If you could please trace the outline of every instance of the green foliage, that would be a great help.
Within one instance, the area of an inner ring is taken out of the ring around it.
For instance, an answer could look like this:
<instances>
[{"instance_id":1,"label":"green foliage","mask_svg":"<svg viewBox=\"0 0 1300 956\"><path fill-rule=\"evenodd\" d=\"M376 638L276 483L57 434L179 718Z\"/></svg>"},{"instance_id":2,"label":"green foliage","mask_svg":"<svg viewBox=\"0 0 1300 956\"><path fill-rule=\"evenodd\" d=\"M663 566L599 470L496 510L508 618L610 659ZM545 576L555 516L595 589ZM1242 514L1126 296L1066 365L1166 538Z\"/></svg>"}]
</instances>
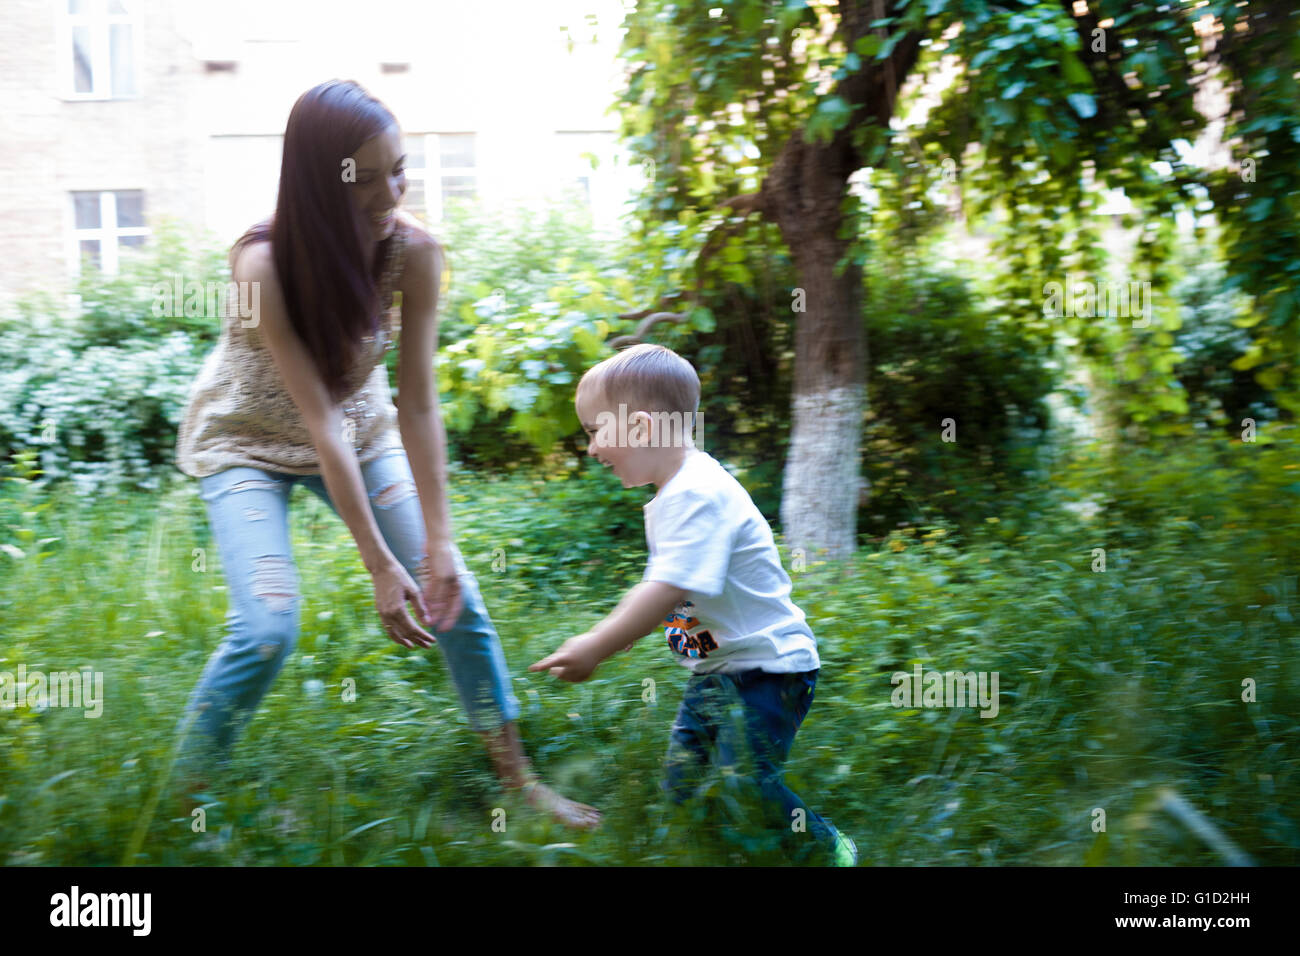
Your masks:
<instances>
[{"instance_id":1,"label":"green foliage","mask_svg":"<svg viewBox=\"0 0 1300 956\"><path fill-rule=\"evenodd\" d=\"M1300 353L1294 293L1300 186L1300 97L1295 96L1300 13L1281 5L1251 5L1248 15L1232 0L1200 6L1090 2L1084 14L1058 0L887 2L866 33L850 7L753 0L729 4L644 2L628 15L623 57L631 64L629 84L619 103L628 145L653 175L638 204L638 243L658 269L657 296L686 290L723 322L755 326L756 315L717 309L716 289L755 282L752 248L766 237L753 221L732 216L727 199L760 190L780 150L799 137L819 144L848 129L862 167L866 201L846 192L840 238L856 237L846 262L867 269L872 257L899 257L913 264L950 220L944 204L960 203L971 232L994 264L977 288L1047 356L1067 346L1066 363L1089 365L1117 424L1158 436L1187 430L1190 395L1175 368L1187 360L1174 335L1180 327L1175 215L1212 213L1222 226L1227 288L1251 296L1250 347L1233 358L1232 371L1250 371L1289 419L1300 397L1293 358ZM1149 283L1154 305L1149 325L1136 329L1125 316L1044 315L1045 284ZM1217 170L1191 166L1186 147L1206 126L1193 101L1194 89L1209 75L1227 86L1235 165ZM887 129L864 115L851 96L911 32L924 44L910 75L893 78L902 94L892 113L912 125ZM1121 190L1135 206L1121 236L1104 231L1103 190ZM933 105L919 83L955 66L957 75ZM1208 23L1215 27L1212 55L1201 36ZM1110 247L1117 241L1134 245L1131 257Z\"/></svg>"},{"instance_id":2,"label":"green foliage","mask_svg":"<svg viewBox=\"0 0 1300 956\"><path fill-rule=\"evenodd\" d=\"M1190 22L1168 23L1157 13L1121 17L1107 30L1094 25L1106 15L1093 4L1088 17L1074 17L1066 4L1036 3L1019 6L963 4L962 30L948 40L936 40L919 68L932 71L942 56L957 56L966 67L915 134L926 156L948 157L953 182L977 235L988 235L996 274L984 288L1002 302L1003 312L1044 343L1069 342L1081 362L1096 366L1111 392L1122 395L1125 421L1152 421L1181 400L1181 389L1171 370L1178 358L1164 329L1171 327L1167 294L1173 277L1165 266L1173 247L1172 214L1178 200L1176 183L1152 170L1153 159L1182 168L1173 140L1194 135L1204 122L1192 108L1188 71L1176 74L1158 93L1159 107L1133 111L1121 73L1172 53L1181 33L1191 34ZM1158 303L1149 331L1134 332L1128 316L1045 315L1049 282L1073 289L1080 281L1095 284L1150 282L1150 300ZM1132 261L1108 253L1100 209L1103 187L1122 188L1147 218L1137 233Z\"/></svg>"},{"instance_id":3,"label":"green foliage","mask_svg":"<svg viewBox=\"0 0 1300 956\"><path fill-rule=\"evenodd\" d=\"M632 331L634 324L617 316L653 304L663 284L655 266L660 254L644 260L628 249L624 237L601 236L573 206L555 204L536 210L505 211L476 206L447 225L452 279L438 365L441 401L454 455L474 466L492 470L542 463L562 454L566 469L585 455L586 443L572 405L577 383L586 369L612 354L607 339ZM683 324L656 327L648 338L675 349L694 363L702 379L701 409L711 450L753 461L760 450L766 452L788 409L788 393L772 388L772 355L781 352L780 311L790 308L789 288L774 279L770 270L782 268L780 250L735 245L723 257L724 275L735 283L708 302L729 317L720 324L707 303L691 309ZM677 245L673 228L665 227L655 241L662 257L672 258ZM747 334L730 316L751 314L759 307L766 311Z\"/></svg>"},{"instance_id":4,"label":"green foliage","mask_svg":"<svg viewBox=\"0 0 1300 956\"><path fill-rule=\"evenodd\" d=\"M628 14L621 58L630 65L628 84L619 101L624 143L653 173L653 187L638 200L638 220L648 231L658 221L675 220L683 209L713 206L717 197L751 191L788 137L800 129L817 106L816 79L807 75L810 65L829 52L816 27L817 13L809 4L768 0L740 0L722 5L696 0L684 3L649 0ZM843 118L832 105L821 110L831 124Z\"/></svg>"},{"instance_id":5,"label":"green foliage","mask_svg":"<svg viewBox=\"0 0 1300 956\"><path fill-rule=\"evenodd\" d=\"M616 316L636 303L636 286L625 270L616 265L618 248L614 240L593 232L588 218L570 205L552 204L539 209L494 210L481 206L466 210L448 225L447 238L452 278L440 336L443 346L438 358L440 401L454 454L477 466L510 469L522 463L536 463L561 450L580 456L586 449L573 405L576 384L586 370L610 354L604 342L614 325L624 325Z\"/></svg>"},{"instance_id":6,"label":"green foliage","mask_svg":"<svg viewBox=\"0 0 1300 956\"><path fill-rule=\"evenodd\" d=\"M584 204L574 196L562 200L500 207L481 202L458 202L450 205L439 235L447 251L448 271L446 297L439 307L440 345L444 347L467 337L483 322L476 304L498 293L509 303L524 304L545 300L550 290L571 280L576 270L589 270L597 274L611 268L620 258L619 236L606 235L595 228Z\"/></svg>"},{"instance_id":7,"label":"green foliage","mask_svg":"<svg viewBox=\"0 0 1300 956\"><path fill-rule=\"evenodd\" d=\"M220 330L220 316L206 309L217 298L207 292L230 279L223 254L209 238L189 235L173 222L161 221L145 250L124 252L118 276L108 277L88 269L77 282L79 306L69 315L51 294L37 292L16 302L11 313L0 320L0 453L9 456L27 450L39 450L44 482L69 479L84 493L127 484L146 489L158 489L165 473L171 472L177 424L192 382Z\"/></svg>"},{"instance_id":8,"label":"green foliage","mask_svg":"<svg viewBox=\"0 0 1300 956\"><path fill-rule=\"evenodd\" d=\"M1279 414L1272 391L1259 384L1252 371L1239 368L1237 364L1253 350L1249 328L1258 321L1247 296L1228 287L1224 266L1213 257L1212 251L1194 246L1188 249L1186 273L1173 290L1182 316L1178 329L1173 332L1174 345L1184 357L1175 370L1188 396L1189 418L1239 435L1244 417L1261 422L1276 420Z\"/></svg>"},{"instance_id":9,"label":"green foliage","mask_svg":"<svg viewBox=\"0 0 1300 956\"><path fill-rule=\"evenodd\" d=\"M870 363L867 410L863 440L863 473L871 484L871 499L863 525L878 534L915 515L915 502L924 501L948 520L967 526L989 501L991 492L1022 484L1037 462L1037 446L1045 439L1050 420L1044 398L1056 385L1051 354L1019 324L1000 315L983 303L970 282L954 274L924 267L896 268L881 263L868 276ZM947 420L953 425L952 442L943 439Z\"/></svg>"},{"instance_id":10,"label":"green foliage","mask_svg":"<svg viewBox=\"0 0 1300 956\"><path fill-rule=\"evenodd\" d=\"M407 653L383 638L351 536L320 501L303 497L292 518L305 602L299 648L261 708L210 808L208 839L197 839L187 819L145 812L165 777L172 729L228 610L217 563L195 570L193 547L214 553L202 504L190 487L82 500L70 489L41 485L42 469L95 481L111 470L140 479L174 440L174 419L214 324L156 322L146 278L178 269L163 258L124 287L86 290L87 323L63 320L53 302L25 301L0 334L0 433L13 464L0 487L0 669L103 669L114 697L92 733L79 712L0 709L0 862L115 865L138 831L145 863L662 865L783 862L775 842L755 826L751 801L716 773L691 808L660 812L656 782L683 675L655 637L605 663L589 683L569 687L524 668L601 618L641 572L643 489L627 489L592 463L557 469L552 450L581 457L571 399L578 375L605 354L617 313L694 295L687 322L652 334L693 360L703 378L706 448L732 463L766 514L775 515L785 452L797 275L774 227L728 215L726 198L757 189L784 143L801 132L821 142L847 129L865 165L863 196L845 195L843 230L866 283L870 399L864 453L875 542L844 565L791 566L795 600L813 623L823 661L816 702L795 743L786 778L879 864L1208 864L1219 859L1149 809L1159 787L1174 786L1263 864L1294 865L1300 857L1294 802L1300 677L1295 664L1300 453L1295 424L1297 147L1296 14L1279 4L1146 5L1096 0L1076 19L1068 2L898 1L852 45L831 33L842 8L784 0L688 3L647 0L630 13L624 51L632 71L620 108L630 145L655 177L639 201L631 254L557 212L507 221L473 210L449 228L451 282L442 324L441 389L455 455L495 470L533 460L548 466L489 480L453 466L451 503L458 542L479 579L525 710L520 728L542 776L608 813L601 833L565 833L499 794L438 654ZM963 72L918 128L891 132L866 121L835 84L877 68L912 29L927 35L918 73L955 54ZM1119 398L1118 424L1144 423L1152 439L1078 451L1048 441L1041 401L1068 358L1087 363ZM1192 23L1209 13L1230 31L1215 63L1232 93L1228 130L1258 175L1190 168L1174 144L1202 128L1189 93L1203 57ZM889 675L917 665L1000 673L1000 716L891 706ZM1045 280L1148 280L1159 297L1151 327L1042 313ZM939 259L954 198L999 269L971 279ZM1134 203L1132 258L1111 250L1098 212L1102 187L1121 187ZM1173 215L1188 210L1219 218L1224 267L1177 232ZM1114 820L1104 842L1088 826L1098 805ZM1258 419L1256 442L1235 438L1242 414ZM508 806L508 834L490 831L493 809ZM358 701L339 701L344 676L358 680ZM958 442L939 441L942 418L955 419ZM1100 51L1091 24L1109 18Z\"/></svg>"},{"instance_id":11,"label":"green foliage","mask_svg":"<svg viewBox=\"0 0 1300 956\"><path fill-rule=\"evenodd\" d=\"M1276 392L1278 402L1292 421L1300 411L1300 255L1300 127L1300 10L1289 4L1268 4L1262 12L1224 0L1214 0L1197 13L1220 17L1226 29L1220 49L1225 74L1232 82L1223 140L1233 145L1233 165L1211 174L1207 193L1223 226L1229 288L1251 295L1258 324L1251 326L1252 348L1233 368L1253 371L1258 384Z\"/></svg>"},{"instance_id":12,"label":"green foliage","mask_svg":"<svg viewBox=\"0 0 1300 956\"><path fill-rule=\"evenodd\" d=\"M71 479L86 494L127 482L141 488L158 488L164 471L171 470L177 423L190 387L202 361L202 353L187 333L176 330L159 339L126 338L113 345L85 346L55 329L13 322L0 329L0 450L9 456L23 449L39 450L45 480Z\"/></svg>"},{"instance_id":13,"label":"green foliage","mask_svg":"<svg viewBox=\"0 0 1300 956\"><path fill-rule=\"evenodd\" d=\"M1164 307L1151 331L1138 336L1104 322L1064 322L1062 330L1079 341L1082 356L1106 368L1112 390L1121 395L1124 422L1146 423L1153 433L1170 433L1188 405L1172 369L1178 360L1169 333L1178 327L1170 311L1175 212L1211 214L1221 226L1229 289L1248 293L1259 322L1250 326L1253 346L1235 368L1255 368L1258 385L1271 391L1286 386L1277 399L1292 418L1298 402L1294 358L1300 351L1293 288L1300 264L1295 254L1300 233L1300 103L1296 81L1300 13L1283 5L1252 6L1249 20L1232 0L1200 5L1135 5L1116 0L1089 2L1086 16L1073 16L1067 3L987 4L974 1L948 5L963 25L951 41L935 43L930 56L954 54L967 65L960 82L952 86L919 135L962 164L961 187L980 217L998 210L1003 218L993 248L1018 311L1032 323L1044 281L1063 281L1067 272L1101 282L1107 270L1096 227L1097 186L1122 189L1142 217L1133 264L1117 263L1124 281L1149 281ZM1185 148L1204 129L1205 119L1192 103L1200 71L1227 86L1228 96L1226 142L1233 143L1233 165L1223 170L1191 166ZM1213 56L1207 56L1197 28L1215 27ZM980 143L974 158L965 156L968 142Z\"/></svg>"},{"instance_id":14,"label":"green foliage","mask_svg":"<svg viewBox=\"0 0 1300 956\"><path fill-rule=\"evenodd\" d=\"M701 382L702 447L734 468L762 513L773 519L779 515L789 428L793 367L794 305L792 291L797 285L793 265L775 227L753 222L743 240L738 236L726 246L724 253L701 268L711 278L700 286L697 304L690 310L696 321L692 329L656 329L652 339L683 354L695 366Z\"/></svg>"},{"instance_id":15,"label":"green foliage","mask_svg":"<svg viewBox=\"0 0 1300 956\"><path fill-rule=\"evenodd\" d=\"M221 328L217 284L230 282L227 251L209 236L199 237L184 229L179 222L163 218L154 223L148 245L142 250L123 250L117 276L106 276L95 269L83 269L75 288L80 299L76 349L98 346L126 347L127 340L161 338L177 331L185 333L201 346L215 344Z\"/></svg>"}]
</instances>

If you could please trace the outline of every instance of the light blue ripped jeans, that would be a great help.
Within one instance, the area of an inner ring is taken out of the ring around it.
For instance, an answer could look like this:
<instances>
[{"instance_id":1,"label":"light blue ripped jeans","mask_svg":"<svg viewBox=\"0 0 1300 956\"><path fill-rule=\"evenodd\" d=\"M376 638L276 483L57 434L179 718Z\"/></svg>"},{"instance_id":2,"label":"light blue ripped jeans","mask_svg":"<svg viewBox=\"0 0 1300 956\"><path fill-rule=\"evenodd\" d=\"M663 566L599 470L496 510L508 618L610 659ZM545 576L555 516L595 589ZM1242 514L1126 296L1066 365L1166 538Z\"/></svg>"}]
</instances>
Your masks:
<instances>
[{"instance_id":1,"label":"light blue ripped jeans","mask_svg":"<svg viewBox=\"0 0 1300 956\"><path fill-rule=\"evenodd\" d=\"M189 770L227 760L231 746L294 648L299 632L300 589L289 537L288 502L294 484L301 482L336 510L320 474L296 475L240 466L200 479L200 494L206 505L225 574L229 600L225 637L211 656L189 700L178 729L191 725L181 751L181 765ZM510 689L509 677L499 639L482 600L476 577L468 570L457 546L452 546L464 606L453 629L435 635L472 728L488 732L518 718L521 707ZM405 451L400 447L360 466L374 518L388 547L419 587L426 547L424 518Z\"/></svg>"}]
</instances>

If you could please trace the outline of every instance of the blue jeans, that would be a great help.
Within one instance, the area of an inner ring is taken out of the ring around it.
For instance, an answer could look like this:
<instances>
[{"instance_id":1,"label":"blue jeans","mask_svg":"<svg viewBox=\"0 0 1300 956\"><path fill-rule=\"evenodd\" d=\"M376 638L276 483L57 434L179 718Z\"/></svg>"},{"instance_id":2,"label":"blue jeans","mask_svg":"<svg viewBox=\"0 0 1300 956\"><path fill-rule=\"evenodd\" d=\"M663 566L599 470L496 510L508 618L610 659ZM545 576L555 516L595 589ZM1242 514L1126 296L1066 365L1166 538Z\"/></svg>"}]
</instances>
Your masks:
<instances>
[{"instance_id":1,"label":"blue jeans","mask_svg":"<svg viewBox=\"0 0 1300 956\"><path fill-rule=\"evenodd\" d=\"M299 591L296 566L291 551L287 508L291 490L298 481L323 498L338 515L320 474L296 475L240 466L200 479L200 495L207 505L212 531L221 556L229 597L225 637L211 656L191 696L180 726L192 723L182 750L184 765L194 758L227 759L231 746L295 647L299 631ZM520 706L510 689L509 677L499 639L487 613L475 578L454 543L452 548L461 586L463 608L453 629L435 635L472 728L491 731L519 717ZM363 481L377 526L391 552L419 586L426 545L424 518L404 449L399 448L361 465Z\"/></svg>"},{"instance_id":2,"label":"blue jeans","mask_svg":"<svg viewBox=\"0 0 1300 956\"><path fill-rule=\"evenodd\" d=\"M779 674L750 669L739 673L693 674L689 679L671 733L661 788L678 805L689 797L694 779L715 755L720 766L736 771L741 759L752 762L752 775L740 773L740 777L756 785L772 825L797 838L805 833L828 854L834 853L835 830L782 781L782 769L797 731L812 704L818 671ZM800 819L804 828L794 829Z\"/></svg>"}]
</instances>

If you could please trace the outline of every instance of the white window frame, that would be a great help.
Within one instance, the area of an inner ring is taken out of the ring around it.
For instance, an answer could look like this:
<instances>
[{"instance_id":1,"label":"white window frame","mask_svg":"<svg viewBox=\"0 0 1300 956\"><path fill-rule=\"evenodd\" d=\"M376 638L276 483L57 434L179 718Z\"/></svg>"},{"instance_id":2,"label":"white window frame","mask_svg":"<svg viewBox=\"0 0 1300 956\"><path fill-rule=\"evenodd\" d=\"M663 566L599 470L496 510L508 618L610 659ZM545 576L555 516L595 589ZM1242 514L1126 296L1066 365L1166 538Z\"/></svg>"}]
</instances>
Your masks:
<instances>
[{"instance_id":1,"label":"white window frame","mask_svg":"<svg viewBox=\"0 0 1300 956\"><path fill-rule=\"evenodd\" d=\"M422 140L425 166L416 169L410 165L410 154L408 150L405 165L406 176L408 183L408 191L410 181L419 181L424 185L425 205L423 212L430 224L435 221L429 213L428 182L428 164L430 152L430 142L435 134L417 134L408 135L408 140ZM422 212L419 210L410 210L416 212Z\"/></svg>"},{"instance_id":2,"label":"white window frame","mask_svg":"<svg viewBox=\"0 0 1300 956\"><path fill-rule=\"evenodd\" d=\"M459 167L441 166L440 135L468 135L474 137L474 160L478 161L479 140L477 131L456 131L423 134L425 165L423 169L413 169L407 164L407 179L420 181L424 184L425 208L429 225L442 223L444 215L444 205L442 196L443 180L449 177L465 177L473 179L476 195L479 184L479 166Z\"/></svg>"},{"instance_id":3,"label":"white window frame","mask_svg":"<svg viewBox=\"0 0 1300 956\"><path fill-rule=\"evenodd\" d=\"M88 13L74 14L68 13L68 0L49 0L59 8L56 20L56 55L58 83L61 98L69 100L135 99L141 97L140 42L142 23L130 0L119 0L127 10L127 14L108 14L106 0L86 0L90 8ZM129 67L134 93L115 93L112 89L112 68L109 35L109 25L131 25L130 63ZM76 91L72 60L74 27L88 27L90 31L90 46L91 92Z\"/></svg>"},{"instance_id":4,"label":"white window frame","mask_svg":"<svg viewBox=\"0 0 1300 956\"><path fill-rule=\"evenodd\" d=\"M147 226L133 227L117 227L117 192L138 192L148 195L142 187L124 187L111 190L73 190L68 193L68 198L72 227L69 231L70 239L70 254L74 275L81 275L82 261L80 243L84 240L98 240L100 244L100 271L105 276L117 276L120 266L118 239L133 236L150 236L152 231ZM96 228L77 228L75 216L76 208L75 193L97 193L99 197L101 226Z\"/></svg>"}]
</instances>

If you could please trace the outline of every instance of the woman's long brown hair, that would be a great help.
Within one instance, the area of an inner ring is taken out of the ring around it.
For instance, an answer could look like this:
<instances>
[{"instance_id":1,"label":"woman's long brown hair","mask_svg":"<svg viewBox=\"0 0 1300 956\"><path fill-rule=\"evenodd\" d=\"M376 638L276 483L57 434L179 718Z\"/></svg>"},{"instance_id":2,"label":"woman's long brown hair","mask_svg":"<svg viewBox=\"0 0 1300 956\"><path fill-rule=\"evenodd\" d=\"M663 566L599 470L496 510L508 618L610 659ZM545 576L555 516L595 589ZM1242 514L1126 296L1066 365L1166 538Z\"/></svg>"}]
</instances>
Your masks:
<instances>
[{"instance_id":1,"label":"woman's long brown hair","mask_svg":"<svg viewBox=\"0 0 1300 956\"><path fill-rule=\"evenodd\" d=\"M378 281L393 237L381 241L370 273L364 267L366 245L374 242L366 213L350 200L342 162L369 140L397 122L389 109L354 82L331 80L304 92L292 109L285 132L278 196L274 215L250 228L233 246L229 257L232 266L246 243L269 239L290 322L312 357L333 400L343 400L346 374L365 334L377 332L380 310Z\"/></svg>"}]
</instances>

